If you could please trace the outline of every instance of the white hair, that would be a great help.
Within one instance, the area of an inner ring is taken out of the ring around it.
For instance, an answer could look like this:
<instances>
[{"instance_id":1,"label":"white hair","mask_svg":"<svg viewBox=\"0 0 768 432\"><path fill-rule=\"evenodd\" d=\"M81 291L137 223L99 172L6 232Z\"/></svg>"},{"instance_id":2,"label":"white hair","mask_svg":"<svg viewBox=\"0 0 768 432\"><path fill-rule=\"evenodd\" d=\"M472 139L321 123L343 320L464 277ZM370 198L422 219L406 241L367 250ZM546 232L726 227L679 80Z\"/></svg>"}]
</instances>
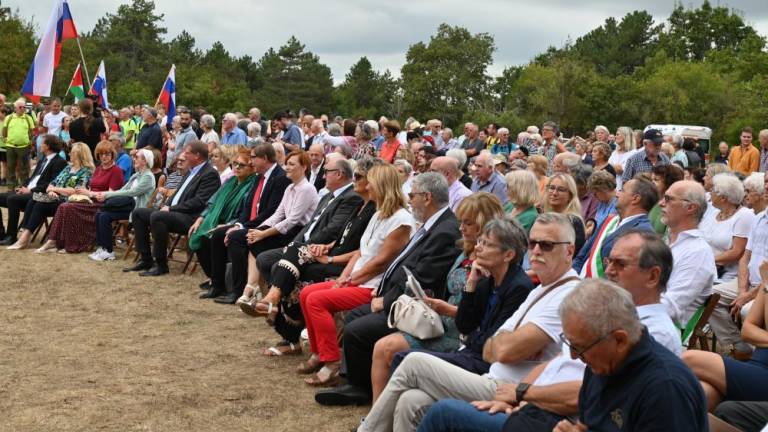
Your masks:
<instances>
[{"instance_id":1,"label":"white hair","mask_svg":"<svg viewBox=\"0 0 768 432\"><path fill-rule=\"evenodd\" d=\"M143 148L138 150L138 153L142 155L146 161L147 163L147 167L148 169L152 169L154 165L154 156L153 152L147 149Z\"/></svg>"},{"instance_id":2,"label":"white hair","mask_svg":"<svg viewBox=\"0 0 768 432\"><path fill-rule=\"evenodd\" d=\"M261 127L260 123L256 122L250 122L247 127L247 131L249 136L259 136L261 132Z\"/></svg>"},{"instance_id":3,"label":"white hair","mask_svg":"<svg viewBox=\"0 0 768 432\"><path fill-rule=\"evenodd\" d=\"M506 128L502 127L503 128L498 129L497 133L500 134L504 134L504 133L508 134L509 132L510 131Z\"/></svg>"},{"instance_id":4,"label":"white hair","mask_svg":"<svg viewBox=\"0 0 768 432\"><path fill-rule=\"evenodd\" d=\"M742 203L745 193L743 184L735 175L728 173L722 173L713 177L712 182L713 182L712 193L716 194L726 199L730 204L738 205Z\"/></svg>"},{"instance_id":5,"label":"white hair","mask_svg":"<svg viewBox=\"0 0 768 432\"><path fill-rule=\"evenodd\" d=\"M230 120L236 123L237 123L238 119L236 115L235 114L230 112L225 114L224 113L223 120Z\"/></svg>"},{"instance_id":6,"label":"white hair","mask_svg":"<svg viewBox=\"0 0 768 432\"><path fill-rule=\"evenodd\" d=\"M378 134L379 130L379 126L377 122L373 120L368 120L363 123L372 129L371 130Z\"/></svg>"},{"instance_id":7,"label":"white hair","mask_svg":"<svg viewBox=\"0 0 768 432\"><path fill-rule=\"evenodd\" d=\"M532 125L527 127L526 132L531 135L538 134L540 133L540 131L538 127L534 125Z\"/></svg>"},{"instance_id":8,"label":"white hair","mask_svg":"<svg viewBox=\"0 0 768 432\"><path fill-rule=\"evenodd\" d=\"M393 164L396 168L398 166L402 167L406 175L410 175L413 170L413 168L411 164L406 160L402 159L396 159Z\"/></svg>"},{"instance_id":9,"label":"white hair","mask_svg":"<svg viewBox=\"0 0 768 432\"><path fill-rule=\"evenodd\" d=\"M754 172L747 177L743 182L746 194L746 189L750 189L761 195L764 193L765 189L764 185L764 181L765 175L761 172Z\"/></svg>"},{"instance_id":10,"label":"white hair","mask_svg":"<svg viewBox=\"0 0 768 432\"><path fill-rule=\"evenodd\" d=\"M594 132L596 133L600 131L601 131L607 134L611 134L610 133L607 127L602 125L599 125L595 127Z\"/></svg>"},{"instance_id":11,"label":"white hair","mask_svg":"<svg viewBox=\"0 0 768 432\"><path fill-rule=\"evenodd\" d=\"M450 149L446 154L446 156L456 159L458 162L460 167L462 167L466 164L467 160L467 157L465 151L460 149Z\"/></svg>"}]
</instances>

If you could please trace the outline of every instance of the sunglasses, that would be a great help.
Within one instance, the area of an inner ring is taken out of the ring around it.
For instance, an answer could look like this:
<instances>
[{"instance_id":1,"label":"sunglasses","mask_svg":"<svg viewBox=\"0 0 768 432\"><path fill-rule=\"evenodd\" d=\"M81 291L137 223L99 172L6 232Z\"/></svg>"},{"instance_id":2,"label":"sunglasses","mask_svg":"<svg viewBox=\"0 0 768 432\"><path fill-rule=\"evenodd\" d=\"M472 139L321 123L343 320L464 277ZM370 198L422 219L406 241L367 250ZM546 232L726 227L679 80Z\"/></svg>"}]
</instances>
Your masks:
<instances>
[{"instance_id":1,"label":"sunglasses","mask_svg":"<svg viewBox=\"0 0 768 432\"><path fill-rule=\"evenodd\" d=\"M244 168L249 166L249 164L241 163L237 162L233 162L232 165L235 168Z\"/></svg>"},{"instance_id":2,"label":"sunglasses","mask_svg":"<svg viewBox=\"0 0 768 432\"><path fill-rule=\"evenodd\" d=\"M359 181L361 180L366 179L366 175L359 173L354 173L354 179L355 181Z\"/></svg>"},{"instance_id":3,"label":"sunglasses","mask_svg":"<svg viewBox=\"0 0 768 432\"><path fill-rule=\"evenodd\" d=\"M532 251L538 246L543 252L550 252L554 249L555 245L564 244L571 244L567 241L561 241L557 242L542 240L542 241L530 239L528 245L528 249Z\"/></svg>"}]
</instances>

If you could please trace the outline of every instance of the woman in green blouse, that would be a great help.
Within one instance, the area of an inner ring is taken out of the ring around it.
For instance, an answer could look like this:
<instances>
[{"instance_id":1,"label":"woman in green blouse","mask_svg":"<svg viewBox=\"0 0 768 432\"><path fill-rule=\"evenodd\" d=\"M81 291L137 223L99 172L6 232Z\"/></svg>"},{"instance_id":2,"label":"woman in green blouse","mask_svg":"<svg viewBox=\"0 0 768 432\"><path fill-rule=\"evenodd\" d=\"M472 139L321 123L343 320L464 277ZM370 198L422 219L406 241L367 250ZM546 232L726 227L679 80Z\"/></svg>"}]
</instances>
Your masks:
<instances>
[{"instance_id":1,"label":"woman in green blouse","mask_svg":"<svg viewBox=\"0 0 768 432\"><path fill-rule=\"evenodd\" d=\"M508 202L504 207L505 214L517 220L523 227L528 234L538 215L538 211L535 206L541 199L536 175L530 171L524 170L515 170L506 174Z\"/></svg>"},{"instance_id":2,"label":"woman in green blouse","mask_svg":"<svg viewBox=\"0 0 768 432\"><path fill-rule=\"evenodd\" d=\"M70 153L70 163L49 185L45 193L34 193L32 199L28 202L24 211L24 217L21 223L21 229L18 241L6 249L11 250L18 250L28 247L33 233L48 217L54 216L60 203L65 202L69 196L75 194L75 188L88 188L95 168L93 159L90 149L86 144L78 142L74 144Z\"/></svg>"}]
</instances>

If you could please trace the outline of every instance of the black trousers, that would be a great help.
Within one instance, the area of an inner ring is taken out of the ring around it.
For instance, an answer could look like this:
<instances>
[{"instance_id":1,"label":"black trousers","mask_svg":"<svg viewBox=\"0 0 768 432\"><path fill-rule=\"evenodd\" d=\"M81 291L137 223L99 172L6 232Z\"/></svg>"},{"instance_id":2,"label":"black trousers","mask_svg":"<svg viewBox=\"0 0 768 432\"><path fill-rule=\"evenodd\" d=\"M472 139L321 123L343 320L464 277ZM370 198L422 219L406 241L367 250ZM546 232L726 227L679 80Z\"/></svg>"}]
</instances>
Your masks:
<instances>
[{"instance_id":1,"label":"black trousers","mask_svg":"<svg viewBox=\"0 0 768 432\"><path fill-rule=\"evenodd\" d=\"M397 329L390 329L387 324L387 315L383 312L371 313L370 303L359 307L349 312L346 316L343 339L344 358L346 369L346 376L349 383L371 392L371 382L370 378L374 344L380 339L397 331Z\"/></svg>"},{"instance_id":2,"label":"black trousers","mask_svg":"<svg viewBox=\"0 0 768 432\"><path fill-rule=\"evenodd\" d=\"M726 401L717 406L714 412L714 415L735 427L745 432L759 432L768 422L768 402L756 402Z\"/></svg>"},{"instance_id":3,"label":"black trousers","mask_svg":"<svg viewBox=\"0 0 768 432\"><path fill-rule=\"evenodd\" d=\"M18 194L14 192L6 192L4 193L0 193L0 207L6 207L8 210L8 224L7 228L3 226L2 218L0 214L0 234L9 236L16 238L17 236L20 214L25 208L28 202L31 201L32 194Z\"/></svg>"},{"instance_id":4,"label":"black trousers","mask_svg":"<svg viewBox=\"0 0 768 432\"><path fill-rule=\"evenodd\" d=\"M229 235L229 244L227 248L229 259L232 265L232 286L233 292L239 296L243 293L247 281L248 263L248 254L253 254L255 258L261 253L274 249L279 250L290 242L303 227L297 226L285 233L269 237L252 244L248 244L246 236L248 229L242 229L234 231Z\"/></svg>"},{"instance_id":5,"label":"black trousers","mask_svg":"<svg viewBox=\"0 0 768 432\"><path fill-rule=\"evenodd\" d=\"M227 247L224 242L226 232L232 226L224 226L213 231L210 236L202 236L200 246L196 253L201 266L206 276L210 278L213 287L221 292L225 291L225 283L226 265L228 261Z\"/></svg>"},{"instance_id":6,"label":"black trousers","mask_svg":"<svg viewBox=\"0 0 768 432\"><path fill-rule=\"evenodd\" d=\"M59 201L49 202L40 202L32 200L28 200L24 212L24 216L21 222L21 227L33 232L44 222L47 217L53 217L60 203Z\"/></svg>"},{"instance_id":7,"label":"black trousers","mask_svg":"<svg viewBox=\"0 0 768 432\"><path fill-rule=\"evenodd\" d=\"M268 283L272 284L272 279L271 272L274 265L282 258L283 254L282 248L275 248L273 249L267 250L257 255L257 266L261 275Z\"/></svg>"},{"instance_id":8,"label":"black trousers","mask_svg":"<svg viewBox=\"0 0 768 432\"><path fill-rule=\"evenodd\" d=\"M166 212L148 208L137 208L132 213L132 220L134 228L136 249L139 253L143 262L150 262L154 261L161 265L167 265L168 243L168 233L186 234L195 220L193 216L183 213L167 211ZM150 233L153 240L152 246L150 250Z\"/></svg>"},{"instance_id":9,"label":"black trousers","mask_svg":"<svg viewBox=\"0 0 768 432\"><path fill-rule=\"evenodd\" d=\"M409 349L411 350L402 351L394 355L390 368L390 375L394 373L406 356L413 352L420 352L427 353L470 372L480 375L487 373L491 365L482 359L482 353L477 353L466 349L461 351L449 352L445 353L419 349Z\"/></svg>"}]
</instances>

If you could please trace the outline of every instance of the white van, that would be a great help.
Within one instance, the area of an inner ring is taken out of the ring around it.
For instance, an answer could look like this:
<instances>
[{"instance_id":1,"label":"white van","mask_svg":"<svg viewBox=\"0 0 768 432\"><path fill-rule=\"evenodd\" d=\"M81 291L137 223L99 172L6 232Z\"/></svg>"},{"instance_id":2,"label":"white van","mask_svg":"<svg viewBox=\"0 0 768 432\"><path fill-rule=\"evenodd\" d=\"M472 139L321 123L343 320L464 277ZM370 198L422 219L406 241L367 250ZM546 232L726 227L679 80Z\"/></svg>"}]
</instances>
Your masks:
<instances>
[{"instance_id":1,"label":"white van","mask_svg":"<svg viewBox=\"0 0 768 432\"><path fill-rule=\"evenodd\" d=\"M685 138L695 138L705 154L709 153L710 143L712 132L710 128L702 126L681 125L667 124L652 124L645 127L644 132L650 129L657 129L661 131L663 135L673 135L678 134Z\"/></svg>"}]
</instances>

